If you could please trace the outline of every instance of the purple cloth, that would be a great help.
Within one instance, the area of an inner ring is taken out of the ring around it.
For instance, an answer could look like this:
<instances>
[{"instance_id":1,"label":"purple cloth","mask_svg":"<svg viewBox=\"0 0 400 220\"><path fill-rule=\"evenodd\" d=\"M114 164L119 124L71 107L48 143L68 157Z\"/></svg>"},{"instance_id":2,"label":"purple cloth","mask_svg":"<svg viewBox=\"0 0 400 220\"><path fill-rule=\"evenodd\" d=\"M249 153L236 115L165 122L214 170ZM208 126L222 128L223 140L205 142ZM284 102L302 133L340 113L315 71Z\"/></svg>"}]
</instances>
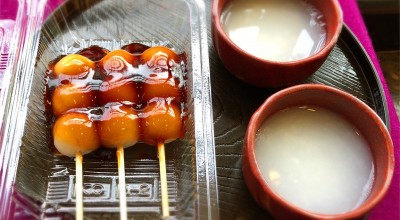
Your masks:
<instances>
[{"instance_id":1,"label":"purple cloth","mask_svg":"<svg viewBox=\"0 0 400 220\"><path fill-rule=\"evenodd\" d=\"M383 219L387 220L394 219L400 219L400 176L399 172L400 164L400 133L400 124L385 80L378 60L366 27L362 17L356 0L339 0L344 14L344 21L357 37L369 55L377 71L383 86L386 98L388 103L391 125L390 129L395 149L395 153L396 165L393 180L389 191L385 197L371 212L368 219L378 220ZM15 14L17 9L16 0L1 0L1 4L2 6L6 5L8 7L1 7L0 14L0 19L10 18L15 20ZM47 15L57 6L62 3L62 0L48 0L45 14Z\"/></svg>"}]
</instances>

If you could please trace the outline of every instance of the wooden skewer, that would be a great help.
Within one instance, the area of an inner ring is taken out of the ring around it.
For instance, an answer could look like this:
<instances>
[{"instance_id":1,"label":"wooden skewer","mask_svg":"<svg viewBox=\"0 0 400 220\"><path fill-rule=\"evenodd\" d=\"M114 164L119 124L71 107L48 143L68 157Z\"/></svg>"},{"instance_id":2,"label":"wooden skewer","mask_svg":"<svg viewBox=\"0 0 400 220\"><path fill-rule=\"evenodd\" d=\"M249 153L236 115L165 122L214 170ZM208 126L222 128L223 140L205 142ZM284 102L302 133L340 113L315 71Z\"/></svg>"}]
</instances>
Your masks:
<instances>
[{"instance_id":1,"label":"wooden skewer","mask_svg":"<svg viewBox=\"0 0 400 220\"><path fill-rule=\"evenodd\" d=\"M170 214L169 211L168 192L167 183L166 168L164 143L158 143L158 153L159 161L160 173L161 189L162 205L162 209L163 217L169 217Z\"/></svg>"},{"instance_id":2,"label":"wooden skewer","mask_svg":"<svg viewBox=\"0 0 400 220\"><path fill-rule=\"evenodd\" d=\"M82 167L83 159L82 152L78 152L76 155L75 162L76 160L76 180L75 184L76 202L76 219L79 220L83 220L83 171Z\"/></svg>"},{"instance_id":3,"label":"wooden skewer","mask_svg":"<svg viewBox=\"0 0 400 220\"><path fill-rule=\"evenodd\" d=\"M120 219L123 220L127 220L127 209L126 192L125 173L124 153L124 149L122 145L121 145L119 146L118 146L116 154L117 154L118 164L119 185L119 189L120 209Z\"/></svg>"}]
</instances>

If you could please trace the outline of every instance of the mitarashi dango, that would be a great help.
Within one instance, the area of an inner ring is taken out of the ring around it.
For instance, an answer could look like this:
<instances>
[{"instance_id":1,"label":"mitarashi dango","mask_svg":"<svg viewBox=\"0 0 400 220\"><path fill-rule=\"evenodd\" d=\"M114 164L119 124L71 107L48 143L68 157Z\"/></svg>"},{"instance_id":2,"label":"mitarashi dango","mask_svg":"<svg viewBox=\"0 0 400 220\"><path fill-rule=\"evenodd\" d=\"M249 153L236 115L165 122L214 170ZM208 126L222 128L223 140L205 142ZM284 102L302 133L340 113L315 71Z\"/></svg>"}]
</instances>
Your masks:
<instances>
[{"instance_id":1,"label":"mitarashi dango","mask_svg":"<svg viewBox=\"0 0 400 220\"><path fill-rule=\"evenodd\" d=\"M135 57L131 54L125 50L119 49L110 52L99 61L99 66L106 74L119 73L125 73L130 65L134 62Z\"/></svg>"},{"instance_id":2,"label":"mitarashi dango","mask_svg":"<svg viewBox=\"0 0 400 220\"><path fill-rule=\"evenodd\" d=\"M83 155L91 152L97 149L100 145L96 124L89 118L88 114L84 113L67 113L58 118L55 123L53 127L53 131L54 145L57 150L63 155L70 157L75 157L80 151Z\"/></svg>"},{"instance_id":3,"label":"mitarashi dango","mask_svg":"<svg viewBox=\"0 0 400 220\"><path fill-rule=\"evenodd\" d=\"M135 145L138 141L140 132L139 129L139 120L138 115L135 109L129 106L121 105L115 105L113 106L106 106L105 110L99 122L99 135L102 146L109 148L117 148L121 146L125 148Z\"/></svg>"},{"instance_id":4,"label":"mitarashi dango","mask_svg":"<svg viewBox=\"0 0 400 220\"><path fill-rule=\"evenodd\" d=\"M182 125L181 107L174 102L170 102L170 100L161 98L153 98L143 110L140 115L141 121L141 140L145 143L151 145L156 145L160 143L168 143L173 141L181 137L183 124Z\"/></svg>"},{"instance_id":5,"label":"mitarashi dango","mask_svg":"<svg viewBox=\"0 0 400 220\"><path fill-rule=\"evenodd\" d=\"M180 62L180 58L179 55L169 48L168 47L160 46L156 46L148 49L144 51L141 55L141 59L142 63L147 65L150 68L156 68L165 67L165 68L174 66L174 64L178 64Z\"/></svg>"},{"instance_id":6,"label":"mitarashi dango","mask_svg":"<svg viewBox=\"0 0 400 220\"><path fill-rule=\"evenodd\" d=\"M145 75L144 80L142 92L143 92L143 100L148 101L154 97L169 98L167 97L179 98L180 96L179 79L174 77L173 74L177 65L180 61L180 57L172 50L166 47L160 46L155 46L157 47L152 47L143 52L141 56L142 61L148 68L150 73Z\"/></svg>"},{"instance_id":7,"label":"mitarashi dango","mask_svg":"<svg viewBox=\"0 0 400 220\"><path fill-rule=\"evenodd\" d=\"M53 74L56 76L64 75L73 76L77 76L84 75L88 74L89 71L94 69L96 65L93 61L89 59L84 56L77 54L71 54L64 57L58 61L55 65L53 69Z\"/></svg>"},{"instance_id":8,"label":"mitarashi dango","mask_svg":"<svg viewBox=\"0 0 400 220\"><path fill-rule=\"evenodd\" d=\"M106 105L107 103L116 102L129 102L132 104L137 104L139 99L139 97L135 82L132 82L128 80L111 80L113 79L102 82L98 95L99 99L98 100L100 105Z\"/></svg>"},{"instance_id":9,"label":"mitarashi dango","mask_svg":"<svg viewBox=\"0 0 400 220\"><path fill-rule=\"evenodd\" d=\"M72 109L78 108L82 108L95 107L96 103L96 96L89 86L81 86L70 84L62 84L55 88L53 93L52 100L52 107L54 116L59 116L65 112Z\"/></svg>"}]
</instances>

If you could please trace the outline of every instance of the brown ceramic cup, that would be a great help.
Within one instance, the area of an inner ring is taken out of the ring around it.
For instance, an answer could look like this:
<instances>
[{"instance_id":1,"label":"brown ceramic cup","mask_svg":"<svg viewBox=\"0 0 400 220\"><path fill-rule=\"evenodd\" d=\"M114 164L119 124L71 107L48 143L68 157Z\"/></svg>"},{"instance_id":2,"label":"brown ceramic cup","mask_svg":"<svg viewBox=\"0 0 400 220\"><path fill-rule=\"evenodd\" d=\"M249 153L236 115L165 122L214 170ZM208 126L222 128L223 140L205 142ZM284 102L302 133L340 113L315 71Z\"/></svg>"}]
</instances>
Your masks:
<instances>
[{"instance_id":1,"label":"brown ceramic cup","mask_svg":"<svg viewBox=\"0 0 400 220\"><path fill-rule=\"evenodd\" d=\"M284 86L296 84L304 80L317 71L327 58L337 41L343 25L342 11L337 0L308 0L307 2L315 6L325 16L326 30L326 42L323 48L318 52L306 58L300 60L288 62L280 62L267 60L259 58L239 48L229 37L224 30L220 19L225 5L232 0L213 0L212 11L212 37L215 48L223 64L229 72L241 80L249 84L260 87L278 88Z\"/></svg>"},{"instance_id":2,"label":"brown ceramic cup","mask_svg":"<svg viewBox=\"0 0 400 220\"><path fill-rule=\"evenodd\" d=\"M287 88L276 93L268 98L253 115L248 125L247 132L245 137L242 161L242 170L246 184L253 197L260 206L269 211L272 215L278 219L356 219L362 217L369 211L383 198L389 187L392 177L394 169L394 157L392 141L390 135L382 121L376 113L364 103L355 97L343 91L324 85L319 85L305 84ZM310 212L296 206L290 203L277 194L267 183L263 178L257 164L254 149L256 133L263 122L270 116L276 112L291 106L296 106L298 105L316 105L333 111L349 120L362 134L367 141L370 147L374 162L375 170L374 182L370 193L367 199L357 208L351 211L339 214L322 214Z\"/></svg>"}]
</instances>

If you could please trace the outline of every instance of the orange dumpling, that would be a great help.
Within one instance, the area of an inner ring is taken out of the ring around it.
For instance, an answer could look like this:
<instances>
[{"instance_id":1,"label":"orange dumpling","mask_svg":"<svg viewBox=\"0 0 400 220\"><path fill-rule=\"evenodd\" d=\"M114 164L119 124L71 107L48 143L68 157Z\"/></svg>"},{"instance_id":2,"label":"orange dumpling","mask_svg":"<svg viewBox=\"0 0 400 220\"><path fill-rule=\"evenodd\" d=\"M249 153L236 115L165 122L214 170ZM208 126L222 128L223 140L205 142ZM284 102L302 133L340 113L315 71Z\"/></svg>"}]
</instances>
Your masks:
<instances>
[{"instance_id":1,"label":"orange dumpling","mask_svg":"<svg viewBox=\"0 0 400 220\"><path fill-rule=\"evenodd\" d=\"M75 157L78 152L85 154L89 153L95 150L100 146L100 142L98 136L96 124L90 120L87 114L83 113L67 113L58 118L54 124L53 129L54 145L59 152L64 155L70 157Z\"/></svg>"},{"instance_id":2,"label":"orange dumpling","mask_svg":"<svg viewBox=\"0 0 400 220\"><path fill-rule=\"evenodd\" d=\"M166 66L170 67L174 65L174 63L179 63L180 61L180 57L174 51L169 48L162 46L157 46L149 48L142 53L141 58L143 64L146 63L149 68L164 66Z\"/></svg>"},{"instance_id":3,"label":"orange dumpling","mask_svg":"<svg viewBox=\"0 0 400 220\"><path fill-rule=\"evenodd\" d=\"M172 50L166 47L160 46L155 46L157 47L152 47L143 52L141 56L142 62L146 64L149 69L150 73L144 75L145 79L143 85L143 98L145 102L150 100L155 97L164 98L172 97L175 98L179 98L180 96L179 82L172 76L171 69L174 65L180 62L180 57Z\"/></svg>"},{"instance_id":4,"label":"orange dumpling","mask_svg":"<svg viewBox=\"0 0 400 220\"><path fill-rule=\"evenodd\" d=\"M106 74L119 73L123 73L127 71L129 65L131 65L134 61L134 56L125 50L119 49L110 52L99 61L99 67L103 69L104 70Z\"/></svg>"},{"instance_id":5,"label":"orange dumpling","mask_svg":"<svg viewBox=\"0 0 400 220\"><path fill-rule=\"evenodd\" d=\"M166 98L170 97L174 98L179 99L180 95L180 90L178 86L178 84L175 78L171 77L170 77L168 72L163 72L159 73L156 73L150 74L143 84L142 89L143 97L143 101L146 102L156 97L162 98Z\"/></svg>"},{"instance_id":6,"label":"orange dumpling","mask_svg":"<svg viewBox=\"0 0 400 220\"><path fill-rule=\"evenodd\" d=\"M95 92L91 91L90 87L84 86L79 86L71 84L61 84L60 86L56 87L53 93L52 100L52 104L53 112L55 116L59 116L65 112L71 109L77 108L81 108L94 107L96 104L96 97Z\"/></svg>"},{"instance_id":7,"label":"orange dumpling","mask_svg":"<svg viewBox=\"0 0 400 220\"><path fill-rule=\"evenodd\" d=\"M157 101L152 100L149 105L144 108L142 114L140 115L141 121L141 129L142 141L150 145L156 145L159 143L168 143L173 141L181 136L182 132L182 120L180 107L177 104L168 102L168 100L164 99L157 99Z\"/></svg>"},{"instance_id":8,"label":"orange dumpling","mask_svg":"<svg viewBox=\"0 0 400 220\"><path fill-rule=\"evenodd\" d=\"M138 93L136 88L136 84L127 80L122 80L118 81L105 81L101 84L99 92L99 101L100 105L106 105L107 103L116 102L128 102L137 104L139 99Z\"/></svg>"},{"instance_id":9,"label":"orange dumpling","mask_svg":"<svg viewBox=\"0 0 400 220\"><path fill-rule=\"evenodd\" d=\"M107 107L99 123L99 133L101 145L108 148L116 148L122 145L124 148L132 146L138 142L139 138L139 121L137 113L133 108L128 106L119 105L117 106L111 106Z\"/></svg>"},{"instance_id":10,"label":"orange dumpling","mask_svg":"<svg viewBox=\"0 0 400 220\"><path fill-rule=\"evenodd\" d=\"M64 57L55 64L53 71L56 76L64 75L75 76L86 74L90 71L90 70L95 68L95 63L89 59L81 55L77 54L71 54Z\"/></svg>"}]
</instances>

